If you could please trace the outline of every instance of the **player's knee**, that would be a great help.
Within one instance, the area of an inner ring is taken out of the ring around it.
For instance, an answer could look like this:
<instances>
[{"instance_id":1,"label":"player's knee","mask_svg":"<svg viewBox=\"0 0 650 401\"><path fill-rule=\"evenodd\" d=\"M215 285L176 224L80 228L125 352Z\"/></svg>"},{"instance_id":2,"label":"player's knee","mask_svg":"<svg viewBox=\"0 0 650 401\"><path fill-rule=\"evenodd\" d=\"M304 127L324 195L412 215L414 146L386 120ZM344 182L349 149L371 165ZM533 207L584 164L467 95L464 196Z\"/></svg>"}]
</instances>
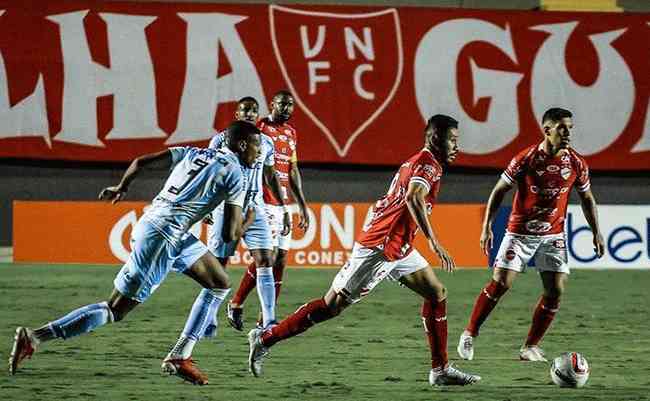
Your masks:
<instances>
[{"instance_id":1,"label":"player's knee","mask_svg":"<svg viewBox=\"0 0 650 401\"><path fill-rule=\"evenodd\" d=\"M282 268L286 265L287 259L287 252L285 251L280 250L275 258L274 267L278 268Z\"/></svg>"},{"instance_id":2,"label":"player's knee","mask_svg":"<svg viewBox=\"0 0 650 401\"><path fill-rule=\"evenodd\" d=\"M112 315L112 321L114 322L118 322L124 319L127 313L121 311L117 309L113 306L109 304L109 308Z\"/></svg>"},{"instance_id":3,"label":"player's knee","mask_svg":"<svg viewBox=\"0 0 650 401\"><path fill-rule=\"evenodd\" d=\"M496 291L502 294L511 289L512 285L512 281L507 279L506 277L498 277L497 279L493 279Z\"/></svg>"},{"instance_id":4,"label":"player's knee","mask_svg":"<svg viewBox=\"0 0 650 401\"><path fill-rule=\"evenodd\" d=\"M444 285L440 284L433 287L433 291L434 293L433 295L435 300L443 300L447 298L448 292L448 291Z\"/></svg>"},{"instance_id":5,"label":"player's knee","mask_svg":"<svg viewBox=\"0 0 650 401\"><path fill-rule=\"evenodd\" d=\"M559 299L564 293L564 288L562 287L556 287L554 288L545 289L544 292L544 297L551 299Z\"/></svg>"}]
</instances>

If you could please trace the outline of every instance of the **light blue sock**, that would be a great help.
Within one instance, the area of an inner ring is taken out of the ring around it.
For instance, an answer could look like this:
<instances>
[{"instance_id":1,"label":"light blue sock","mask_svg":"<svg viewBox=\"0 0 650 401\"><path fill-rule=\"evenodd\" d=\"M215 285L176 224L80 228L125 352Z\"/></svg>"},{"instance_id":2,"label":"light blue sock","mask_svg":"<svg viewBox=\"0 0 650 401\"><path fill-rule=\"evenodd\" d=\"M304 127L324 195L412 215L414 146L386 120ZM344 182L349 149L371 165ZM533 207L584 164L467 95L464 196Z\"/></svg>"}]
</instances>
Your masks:
<instances>
[{"instance_id":1,"label":"light blue sock","mask_svg":"<svg viewBox=\"0 0 650 401\"><path fill-rule=\"evenodd\" d=\"M112 312L108 306L107 302L93 304L84 306L73 311L55 321L49 323L49 327L56 338L61 338L65 339L80 335L91 331L96 328L104 325L108 323L113 322L114 318Z\"/></svg>"},{"instance_id":2,"label":"light blue sock","mask_svg":"<svg viewBox=\"0 0 650 401\"><path fill-rule=\"evenodd\" d=\"M210 337L214 336L218 325L217 316L218 309L229 293L231 289L207 289L203 288L195 300L183 330L182 335L191 339L197 341L203 337Z\"/></svg>"},{"instance_id":3,"label":"light blue sock","mask_svg":"<svg viewBox=\"0 0 650 401\"><path fill-rule=\"evenodd\" d=\"M258 267L256 271L257 273L257 280L256 278L258 296L262 310L263 322L263 327L267 327L268 323L275 322L275 283L273 275L273 269L270 267Z\"/></svg>"}]
</instances>

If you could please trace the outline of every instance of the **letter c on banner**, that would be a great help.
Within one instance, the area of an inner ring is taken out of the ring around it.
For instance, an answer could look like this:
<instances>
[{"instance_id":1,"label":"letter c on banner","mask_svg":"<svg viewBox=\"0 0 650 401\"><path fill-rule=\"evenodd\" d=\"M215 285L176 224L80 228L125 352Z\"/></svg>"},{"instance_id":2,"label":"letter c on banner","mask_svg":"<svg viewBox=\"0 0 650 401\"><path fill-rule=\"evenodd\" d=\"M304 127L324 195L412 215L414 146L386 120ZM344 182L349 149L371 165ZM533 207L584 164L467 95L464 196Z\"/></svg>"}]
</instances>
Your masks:
<instances>
[{"instance_id":1,"label":"letter c on banner","mask_svg":"<svg viewBox=\"0 0 650 401\"><path fill-rule=\"evenodd\" d=\"M137 217L136 212L132 210L117 221L111 230L109 237L109 246L113 255L122 262L126 262L130 254L130 250L125 248L122 239L124 232L129 226L134 227L137 222Z\"/></svg>"}]
</instances>

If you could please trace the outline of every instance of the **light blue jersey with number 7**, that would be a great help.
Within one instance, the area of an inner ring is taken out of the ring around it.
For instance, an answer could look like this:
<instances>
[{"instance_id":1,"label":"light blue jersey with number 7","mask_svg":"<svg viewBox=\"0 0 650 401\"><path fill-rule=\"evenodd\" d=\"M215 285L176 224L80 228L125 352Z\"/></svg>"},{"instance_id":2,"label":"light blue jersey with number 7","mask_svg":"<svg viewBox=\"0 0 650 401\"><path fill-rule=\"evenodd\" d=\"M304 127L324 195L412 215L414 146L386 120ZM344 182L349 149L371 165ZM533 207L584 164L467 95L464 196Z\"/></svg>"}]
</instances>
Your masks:
<instances>
[{"instance_id":1,"label":"light blue jersey with number 7","mask_svg":"<svg viewBox=\"0 0 650 401\"><path fill-rule=\"evenodd\" d=\"M174 147L170 149L172 156L173 168L161 191L152 202L152 206L147 210L143 218L147 220L175 246L179 246L182 238L192 225L201 220L216 207L223 202L243 206L247 185L247 180L237 156L227 148L216 149L188 147Z\"/></svg>"}]
</instances>

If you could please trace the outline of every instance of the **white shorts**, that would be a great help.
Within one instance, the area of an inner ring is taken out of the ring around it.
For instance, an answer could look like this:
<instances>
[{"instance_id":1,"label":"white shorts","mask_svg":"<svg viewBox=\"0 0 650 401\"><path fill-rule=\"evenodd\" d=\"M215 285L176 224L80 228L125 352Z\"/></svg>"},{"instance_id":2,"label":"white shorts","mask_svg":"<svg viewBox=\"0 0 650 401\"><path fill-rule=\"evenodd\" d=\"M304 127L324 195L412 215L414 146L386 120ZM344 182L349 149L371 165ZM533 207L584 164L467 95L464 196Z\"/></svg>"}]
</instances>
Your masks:
<instances>
[{"instance_id":1,"label":"white shorts","mask_svg":"<svg viewBox=\"0 0 650 401\"><path fill-rule=\"evenodd\" d=\"M291 242L291 231L285 236L281 235L284 225L284 208L281 206L265 204L266 215L271 229L272 245L283 250L289 250Z\"/></svg>"},{"instance_id":2,"label":"white shorts","mask_svg":"<svg viewBox=\"0 0 650 401\"><path fill-rule=\"evenodd\" d=\"M567 253L565 236L564 233L539 236L514 234L509 232L506 232L494 262L492 266L519 272L524 272L530 260L533 259L535 266L538 271L546 271L566 273L569 275L570 271L567 261Z\"/></svg>"},{"instance_id":3,"label":"white shorts","mask_svg":"<svg viewBox=\"0 0 650 401\"><path fill-rule=\"evenodd\" d=\"M428 267L430 263L414 249L406 258L395 261L388 261L385 257L382 250L378 248L366 248L355 242L351 255L346 263L339 271L333 281L331 289L345 297L350 303L355 303L365 296L385 278L397 281L402 277Z\"/></svg>"}]
</instances>

